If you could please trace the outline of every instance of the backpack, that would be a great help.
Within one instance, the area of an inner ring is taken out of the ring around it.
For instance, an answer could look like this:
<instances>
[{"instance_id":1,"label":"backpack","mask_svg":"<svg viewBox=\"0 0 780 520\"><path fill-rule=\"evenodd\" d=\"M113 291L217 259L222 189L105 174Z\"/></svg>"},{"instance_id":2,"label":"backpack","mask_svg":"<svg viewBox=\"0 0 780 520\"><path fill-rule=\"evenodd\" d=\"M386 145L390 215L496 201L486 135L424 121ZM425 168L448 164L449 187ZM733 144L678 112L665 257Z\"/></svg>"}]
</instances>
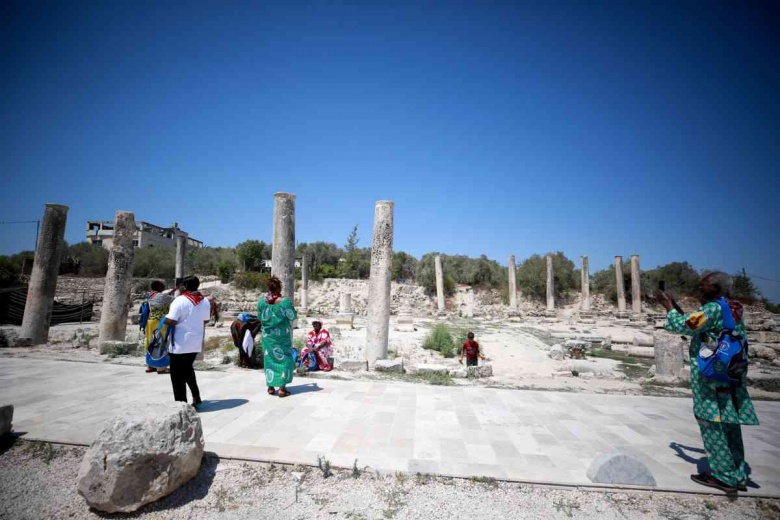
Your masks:
<instances>
[{"instance_id":1,"label":"backpack","mask_svg":"<svg viewBox=\"0 0 780 520\"><path fill-rule=\"evenodd\" d=\"M149 317L150 313L150 305L148 299L142 303L139 310L139 327L141 331L145 332Z\"/></svg>"},{"instance_id":2,"label":"backpack","mask_svg":"<svg viewBox=\"0 0 780 520\"><path fill-rule=\"evenodd\" d=\"M154 332L146 352L145 359L147 365L156 368L163 368L169 366L170 362L169 351L169 346L173 341L175 327L169 325L165 330L164 335L162 330L166 320L162 319L158 327Z\"/></svg>"},{"instance_id":3,"label":"backpack","mask_svg":"<svg viewBox=\"0 0 780 520\"><path fill-rule=\"evenodd\" d=\"M700 371L703 377L716 381L726 382L734 386L740 383L748 368L748 343L747 338L735 332L736 326L730 307L726 299L722 297L715 301L721 306L723 318L723 327L717 340L717 345L714 350L706 346L701 348L697 357Z\"/></svg>"}]
</instances>

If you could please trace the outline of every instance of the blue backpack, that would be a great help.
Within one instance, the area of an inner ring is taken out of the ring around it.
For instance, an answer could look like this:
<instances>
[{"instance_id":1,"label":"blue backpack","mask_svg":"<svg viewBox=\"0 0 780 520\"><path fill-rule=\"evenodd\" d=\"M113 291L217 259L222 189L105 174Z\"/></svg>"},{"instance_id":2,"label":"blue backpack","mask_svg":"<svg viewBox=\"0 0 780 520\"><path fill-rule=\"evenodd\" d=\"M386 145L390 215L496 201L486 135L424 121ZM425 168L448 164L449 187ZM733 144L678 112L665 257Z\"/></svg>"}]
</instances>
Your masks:
<instances>
[{"instance_id":1,"label":"blue backpack","mask_svg":"<svg viewBox=\"0 0 780 520\"><path fill-rule=\"evenodd\" d=\"M150 313L150 305L148 299L142 303L139 312L139 326L140 330L145 332L149 317Z\"/></svg>"},{"instance_id":2,"label":"blue backpack","mask_svg":"<svg viewBox=\"0 0 780 520\"><path fill-rule=\"evenodd\" d=\"M720 333L714 351L706 346L701 349L698 356L698 364L702 376L715 381L726 382L733 386L740 383L748 368L748 343L747 338L735 332L736 326L730 307L726 299L722 297L715 301L721 306L723 318L723 328Z\"/></svg>"}]
</instances>

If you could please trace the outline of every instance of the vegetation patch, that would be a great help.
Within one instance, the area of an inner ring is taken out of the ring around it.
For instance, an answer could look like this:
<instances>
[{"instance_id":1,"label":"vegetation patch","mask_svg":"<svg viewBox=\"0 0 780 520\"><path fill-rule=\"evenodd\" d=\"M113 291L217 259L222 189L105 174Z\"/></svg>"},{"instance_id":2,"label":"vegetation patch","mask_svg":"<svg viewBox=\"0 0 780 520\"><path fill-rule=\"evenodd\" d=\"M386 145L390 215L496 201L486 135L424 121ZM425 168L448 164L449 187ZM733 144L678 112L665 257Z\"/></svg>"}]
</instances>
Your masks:
<instances>
[{"instance_id":1,"label":"vegetation patch","mask_svg":"<svg viewBox=\"0 0 780 520\"><path fill-rule=\"evenodd\" d=\"M448 328L442 324L437 324L426 336L423 342L423 348L425 349L438 351L444 358L451 358L455 356L455 344L452 336Z\"/></svg>"}]
</instances>

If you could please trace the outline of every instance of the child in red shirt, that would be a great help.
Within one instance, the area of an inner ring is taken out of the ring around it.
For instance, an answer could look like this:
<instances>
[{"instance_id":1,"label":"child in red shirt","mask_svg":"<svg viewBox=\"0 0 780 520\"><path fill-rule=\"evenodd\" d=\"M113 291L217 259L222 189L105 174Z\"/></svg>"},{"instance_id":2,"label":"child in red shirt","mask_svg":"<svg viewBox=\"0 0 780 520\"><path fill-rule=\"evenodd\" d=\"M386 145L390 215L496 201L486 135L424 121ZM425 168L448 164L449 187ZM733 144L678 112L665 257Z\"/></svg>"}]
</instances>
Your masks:
<instances>
[{"instance_id":1,"label":"child in red shirt","mask_svg":"<svg viewBox=\"0 0 780 520\"><path fill-rule=\"evenodd\" d=\"M484 356L480 351L480 347L478 342L474 341L474 334L470 331L467 336L467 340L462 347L459 361L462 365L464 354L466 357L466 366L478 366L478 359L486 360Z\"/></svg>"}]
</instances>

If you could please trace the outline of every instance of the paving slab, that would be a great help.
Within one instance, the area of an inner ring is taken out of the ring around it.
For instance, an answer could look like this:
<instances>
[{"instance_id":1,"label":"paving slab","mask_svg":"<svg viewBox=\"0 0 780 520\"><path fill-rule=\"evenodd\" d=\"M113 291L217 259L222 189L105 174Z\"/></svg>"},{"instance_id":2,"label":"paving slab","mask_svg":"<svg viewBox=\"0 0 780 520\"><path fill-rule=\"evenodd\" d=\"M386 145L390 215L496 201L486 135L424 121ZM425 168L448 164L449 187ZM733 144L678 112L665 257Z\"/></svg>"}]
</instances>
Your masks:
<instances>
[{"instance_id":1,"label":"paving slab","mask_svg":"<svg viewBox=\"0 0 780 520\"><path fill-rule=\"evenodd\" d=\"M226 371L196 373L204 402L201 413L207 449L223 457L310 464L323 455L337 466L368 466L383 471L406 471L462 477L484 477L573 485L592 485L585 472L595 458L618 449L641 461L652 471L659 488L698 492L708 491L688 479L707 464L689 398L627 396L499 389L474 386L442 387L402 383L297 378L289 387L294 395L284 399L267 396L263 372L232 368ZM142 368L117 365L16 358L0 358L0 402L15 404L14 430L25 438L88 445L94 440L105 422L126 404L172 400L169 375L146 374ZM742 427L753 484L747 495L780 496L780 402L755 402L761 426Z\"/></svg>"}]
</instances>

